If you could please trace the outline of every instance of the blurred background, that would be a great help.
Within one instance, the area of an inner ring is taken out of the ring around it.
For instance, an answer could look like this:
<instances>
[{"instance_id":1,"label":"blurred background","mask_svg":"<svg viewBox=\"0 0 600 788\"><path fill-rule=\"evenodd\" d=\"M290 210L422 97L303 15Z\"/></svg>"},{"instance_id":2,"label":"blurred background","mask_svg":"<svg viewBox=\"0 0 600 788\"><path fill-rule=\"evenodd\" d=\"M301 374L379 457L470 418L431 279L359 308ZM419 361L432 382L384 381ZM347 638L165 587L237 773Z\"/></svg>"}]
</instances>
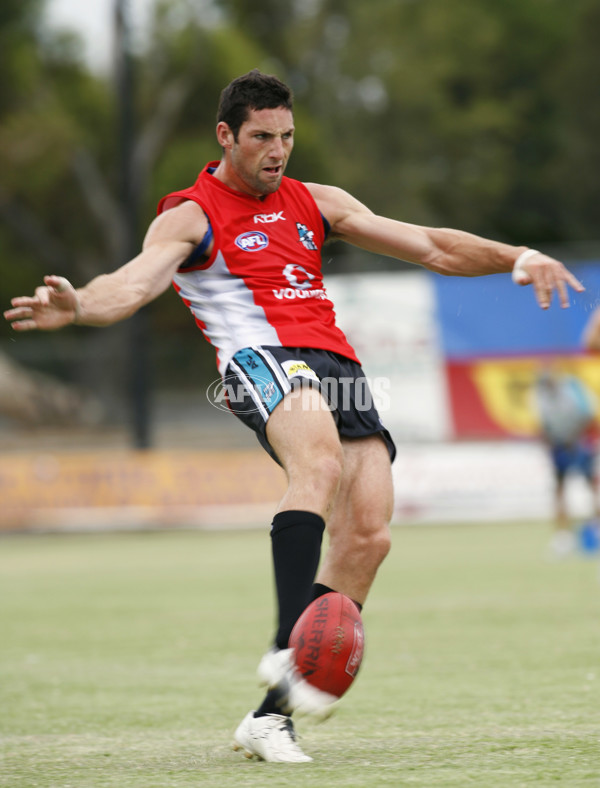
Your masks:
<instances>
[{"instance_id":1,"label":"blurred background","mask_svg":"<svg viewBox=\"0 0 600 788\"><path fill-rule=\"evenodd\" d=\"M78 286L135 256L161 195L191 184L206 161L220 157L213 130L220 90L234 77L255 67L277 75L294 88L297 142L287 174L303 180L332 183L352 192L376 212L413 223L461 228L502 241L539 248L564 260L587 287L568 310L539 311L528 288L516 288L506 275L469 280L439 278L408 265L332 243L324 252L325 282L369 376L380 383L382 415L400 447L395 469L397 522L550 517L553 481L530 396L539 367L551 359L600 395L600 365L582 351L581 335L589 315L600 303L598 219L600 155L599 50L600 6L594 0L410 1L406 0L194 0L4 0L0 13L0 302L6 310L13 295L31 294L46 273L62 274ZM254 435L208 401L207 390L217 376L213 349L203 340L175 292L168 292L134 318L110 329L70 328L55 334L16 334L3 322L0 329L0 528L19 529L244 524L262 518L282 489L281 471L256 449ZM573 489L573 509L583 517L590 507L584 490Z\"/></svg>"}]
</instances>

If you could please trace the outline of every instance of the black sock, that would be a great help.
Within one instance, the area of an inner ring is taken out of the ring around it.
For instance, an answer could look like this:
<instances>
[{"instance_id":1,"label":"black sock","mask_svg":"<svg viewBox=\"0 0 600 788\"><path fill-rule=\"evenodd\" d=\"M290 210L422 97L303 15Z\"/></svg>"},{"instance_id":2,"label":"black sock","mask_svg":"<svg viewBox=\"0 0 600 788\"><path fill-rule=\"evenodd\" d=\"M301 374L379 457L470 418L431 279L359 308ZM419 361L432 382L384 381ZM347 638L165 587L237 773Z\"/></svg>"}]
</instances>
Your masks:
<instances>
[{"instance_id":1,"label":"black sock","mask_svg":"<svg viewBox=\"0 0 600 788\"><path fill-rule=\"evenodd\" d=\"M323 518L313 512L297 511L284 511L275 515L271 530L273 562L278 606L278 628L275 639L275 644L279 649L287 648L289 636L296 621L311 600L311 591L320 559L322 537L325 526Z\"/></svg>"},{"instance_id":2,"label":"black sock","mask_svg":"<svg viewBox=\"0 0 600 788\"><path fill-rule=\"evenodd\" d=\"M297 619L312 599L311 590L319 562L322 537L325 525L322 517L310 512L289 510L276 514L273 520L271 533L273 562L278 606L278 628L275 639L275 644L279 649L287 648L290 634ZM269 714L282 714L280 703L282 699L280 691L276 688L269 690L261 704L254 713L255 718Z\"/></svg>"},{"instance_id":3,"label":"black sock","mask_svg":"<svg viewBox=\"0 0 600 788\"><path fill-rule=\"evenodd\" d=\"M267 693L262 703L254 713L254 717L264 716L268 714L283 714L279 704L281 700L281 692L277 689L270 689Z\"/></svg>"},{"instance_id":4,"label":"black sock","mask_svg":"<svg viewBox=\"0 0 600 788\"><path fill-rule=\"evenodd\" d=\"M334 592L334 589L320 583L314 583L312 587L311 595L311 599L314 600L328 593Z\"/></svg>"},{"instance_id":5,"label":"black sock","mask_svg":"<svg viewBox=\"0 0 600 788\"><path fill-rule=\"evenodd\" d=\"M335 590L323 584L318 583L314 583L312 589L312 601L328 593L334 592ZM352 600L357 607L360 613L362 611L362 604L356 601L357 600Z\"/></svg>"}]
</instances>

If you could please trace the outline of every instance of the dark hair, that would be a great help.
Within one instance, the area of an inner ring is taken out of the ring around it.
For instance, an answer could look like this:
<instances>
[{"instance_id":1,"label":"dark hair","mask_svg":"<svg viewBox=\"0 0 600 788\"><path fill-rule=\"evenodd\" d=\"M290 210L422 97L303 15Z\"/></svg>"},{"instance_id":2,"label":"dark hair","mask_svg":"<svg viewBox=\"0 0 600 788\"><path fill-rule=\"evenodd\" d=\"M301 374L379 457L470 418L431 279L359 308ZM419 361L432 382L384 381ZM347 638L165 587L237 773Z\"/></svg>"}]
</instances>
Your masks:
<instances>
[{"instance_id":1,"label":"dark hair","mask_svg":"<svg viewBox=\"0 0 600 788\"><path fill-rule=\"evenodd\" d=\"M217 114L217 122L226 122L237 141L239 130L241 126L248 118L250 110L274 109L281 107L292 110L293 98L291 89L276 77L261 73L257 68L233 80L221 93Z\"/></svg>"}]
</instances>

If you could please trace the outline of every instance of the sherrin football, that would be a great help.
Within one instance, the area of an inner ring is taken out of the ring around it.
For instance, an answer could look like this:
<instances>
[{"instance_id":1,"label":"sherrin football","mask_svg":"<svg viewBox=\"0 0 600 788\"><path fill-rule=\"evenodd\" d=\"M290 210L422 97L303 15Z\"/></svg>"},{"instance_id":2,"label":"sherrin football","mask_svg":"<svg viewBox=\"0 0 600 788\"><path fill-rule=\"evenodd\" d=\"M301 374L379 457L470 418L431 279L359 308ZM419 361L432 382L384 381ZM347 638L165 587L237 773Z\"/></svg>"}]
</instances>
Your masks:
<instances>
[{"instance_id":1,"label":"sherrin football","mask_svg":"<svg viewBox=\"0 0 600 788\"><path fill-rule=\"evenodd\" d=\"M290 637L289 646L295 649L295 662L297 668L307 682L317 688L338 698L346 692L354 680L361 664L364 651L364 631L360 613L356 605L348 596L335 592L330 592L314 600L304 611L296 623Z\"/></svg>"}]
</instances>

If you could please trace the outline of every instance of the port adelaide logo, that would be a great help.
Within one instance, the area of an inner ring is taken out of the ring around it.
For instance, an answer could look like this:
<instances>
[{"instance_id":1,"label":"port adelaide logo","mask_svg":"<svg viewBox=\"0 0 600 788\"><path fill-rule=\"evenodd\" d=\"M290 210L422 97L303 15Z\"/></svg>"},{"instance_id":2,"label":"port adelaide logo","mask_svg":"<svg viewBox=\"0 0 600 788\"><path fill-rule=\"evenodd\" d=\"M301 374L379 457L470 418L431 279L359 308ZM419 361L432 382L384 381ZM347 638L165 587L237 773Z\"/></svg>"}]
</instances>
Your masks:
<instances>
[{"instance_id":1,"label":"port adelaide logo","mask_svg":"<svg viewBox=\"0 0 600 788\"><path fill-rule=\"evenodd\" d=\"M296 226L298 233L299 239L303 246L307 249L313 251L317 251L318 247L314 241L314 231L310 230L307 226L299 222L296 222Z\"/></svg>"}]
</instances>

